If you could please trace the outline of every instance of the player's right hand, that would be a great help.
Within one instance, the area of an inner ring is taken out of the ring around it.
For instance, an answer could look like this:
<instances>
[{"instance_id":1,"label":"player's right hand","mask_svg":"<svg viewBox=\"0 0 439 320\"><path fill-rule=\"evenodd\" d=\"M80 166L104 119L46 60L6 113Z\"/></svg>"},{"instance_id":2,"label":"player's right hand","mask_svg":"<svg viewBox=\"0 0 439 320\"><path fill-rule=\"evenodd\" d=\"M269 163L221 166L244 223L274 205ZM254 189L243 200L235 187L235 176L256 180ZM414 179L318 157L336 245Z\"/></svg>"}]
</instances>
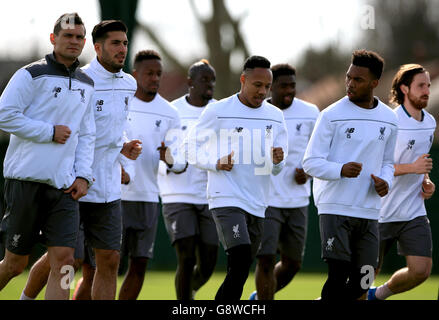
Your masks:
<instances>
[{"instance_id":1,"label":"player's right hand","mask_svg":"<svg viewBox=\"0 0 439 320\"><path fill-rule=\"evenodd\" d=\"M53 140L55 143L64 144L65 144L71 134L71 131L69 127L62 125L55 125L54 127L54 131Z\"/></svg>"},{"instance_id":2,"label":"player's right hand","mask_svg":"<svg viewBox=\"0 0 439 320\"><path fill-rule=\"evenodd\" d=\"M417 174L423 174L430 173L433 167L433 161L430 157L429 159L430 154L424 154L420 156L413 164L414 173Z\"/></svg>"},{"instance_id":3,"label":"player's right hand","mask_svg":"<svg viewBox=\"0 0 439 320\"><path fill-rule=\"evenodd\" d=\"M296 182L298 185L302 185L306 183L308 177L304 170L305 169L300 168L296 168L294 178Z\"/></svg>"},{"instance_id":4,"label":"player's right hand","mask_svg":"<svg viewBox=\"0 0 439 320\"><path fill-rule=\"evenodd\" d=\"M216 168L218 170L231 171L233 167L234 163L233 157L234 153L234 151L233 150L230 154L221 158L217 161Z\"/></svg>"},{"instance_id":5,"label":"player's right hand","mask_svg":"<svg viewBox=\"0 0 439 320\"><path fill-rule=\"evenodd\" d=\"M343 177L350 178L354 178L358 177L362 169L362 163L353 162L349 162L349 163L344 164L341 171L341 176Z\"/></svg>"},{"instance_id":6,"label":"player's right hand","mask_svg":"<svg viewBox=\"0 0 439 320\"><path fill-rule=\"evenodd\" d=\"M129 174L125 171L123 167L121 165L121 184L125 184L126 185L130 182L130 178Z\"/></svg>"}]
</instances>

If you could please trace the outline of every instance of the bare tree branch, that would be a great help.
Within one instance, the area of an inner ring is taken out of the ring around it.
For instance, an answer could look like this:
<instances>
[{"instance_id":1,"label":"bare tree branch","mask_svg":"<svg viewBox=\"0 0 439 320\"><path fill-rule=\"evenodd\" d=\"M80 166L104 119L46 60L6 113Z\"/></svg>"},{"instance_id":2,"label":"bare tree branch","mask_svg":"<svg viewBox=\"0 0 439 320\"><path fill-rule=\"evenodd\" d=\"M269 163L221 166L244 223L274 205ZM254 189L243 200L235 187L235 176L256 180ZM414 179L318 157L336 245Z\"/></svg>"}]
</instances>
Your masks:
<instances>
[{"instance_id":1,"label":"bare tree branch","mask_svg":"<svg viewBox=\"0 0 439 320\"><path fill-rule=\"evenodd\" d=\"M182 74L186 74L188 66L180 62L176 57L167 47L161 40L152 28L147 25L136 20L136 27L140 30L146 33L151 40L157 45L162 56L171 64Z\"/></svg>"}]
</instances>

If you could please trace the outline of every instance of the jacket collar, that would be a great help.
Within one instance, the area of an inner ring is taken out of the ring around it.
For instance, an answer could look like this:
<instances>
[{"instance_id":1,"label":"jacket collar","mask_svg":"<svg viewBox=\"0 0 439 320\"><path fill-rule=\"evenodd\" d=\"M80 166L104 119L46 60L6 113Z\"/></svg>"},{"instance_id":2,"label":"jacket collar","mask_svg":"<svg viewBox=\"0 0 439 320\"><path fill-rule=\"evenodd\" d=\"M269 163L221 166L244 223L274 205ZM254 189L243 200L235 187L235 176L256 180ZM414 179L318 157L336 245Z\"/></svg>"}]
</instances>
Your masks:
<instances>
[{"instance_id":1,"label":"jacket collar","mask_svg":"<svg viewBox=\"0 0 439 320\"><path fill-rule=\"evenodd\" d=\"M104 68L98 60L96 56L91 62L90 65L91 68L103 78L107 79L114 78L123 78L123 74L121 69L119 72L115 73L110 72Z\"/></svg>"},{"instance_id":2,"label":"jacket collar","mask_svg":"<svg viewBox=\"0 0 439 320\"><path fill-rule=\"evenodd\" d=\"M58 62L55 57L55 55L56 54L52 53L45 56L46 61L54 65L59 69L63 71L70 72L68 71L73 72L78 68L80 63L78 59L68 68L63 64Z\"/></svg>"}]
</instances>

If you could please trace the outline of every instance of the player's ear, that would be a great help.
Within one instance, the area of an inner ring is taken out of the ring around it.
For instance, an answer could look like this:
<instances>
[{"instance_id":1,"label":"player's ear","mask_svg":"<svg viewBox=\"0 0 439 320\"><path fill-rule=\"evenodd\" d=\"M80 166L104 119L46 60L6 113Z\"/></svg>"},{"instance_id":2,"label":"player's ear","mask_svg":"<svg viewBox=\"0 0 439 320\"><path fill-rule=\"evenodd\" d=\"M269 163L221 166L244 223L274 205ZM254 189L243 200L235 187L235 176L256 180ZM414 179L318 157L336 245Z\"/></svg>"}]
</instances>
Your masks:
<instances>
[{"instance_id":1,"label":"player's ear","mask_svg":"<svg viewBox=\"0 0 439 320\"><path fill-rule=\"evenodd\" d=\"M401 90L403 94L407 95L409 90L409 87L407 85L403 84L400 85L400 90Z\"/></svg>"},{"instance_id":2,"label":"player's ear","mask_svg":"<svg viewBox=\"0 0 439 320\"><path fill-rule=\"evenodd\" d=\"M377 79L373 79L375 80L372 80L371 84L374 89L378 86L379 82L379 80Z\"/></svg>"},{"instance_id":3,"label":"player's ear","mask_svg":"<svg viewBox=\"0 0 439 320\"><path fill-rule=\"evenodd\" d=\"M50 43L51 41L52 45L55 45L56 41L55 40L55 35L56 34L52 33L50 35Z\"/></svg>"}]
</instances>

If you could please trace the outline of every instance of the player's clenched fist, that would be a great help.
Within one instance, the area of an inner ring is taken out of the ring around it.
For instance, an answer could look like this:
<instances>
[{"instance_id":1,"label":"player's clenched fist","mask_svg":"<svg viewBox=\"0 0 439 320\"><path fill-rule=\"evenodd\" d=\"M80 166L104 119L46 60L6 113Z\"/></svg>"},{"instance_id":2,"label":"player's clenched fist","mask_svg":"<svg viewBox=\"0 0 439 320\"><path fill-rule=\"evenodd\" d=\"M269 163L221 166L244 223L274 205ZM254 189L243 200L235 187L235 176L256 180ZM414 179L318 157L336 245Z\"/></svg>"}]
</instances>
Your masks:
<instances>
[{"instance_id":1,"label":"player's clenched fist","mask_svg":"<svg viewBox=\"0 0 439 320\"><path fill-rule=\"evenodd\" d=\"M124 143L121 153L128 158L132 160L136 160L139 155L141 154L142 150L142 145L141 147L142 142L139 140L131 140L131 141Z\"/></svg>"},{"instance_id":2,"label":"player's clenched fist","mask_svg":"<svg viewBox=\"0 0 439 320\"><path fill-rule=\"evenodd\" d=\"M371 176L374 182L376 192L381 196L379 197L383 197L388 194L389 188L388 183L384 180L371 174Z\"/></svg>"},{"instance_id":3,"label":"player's clenched fist","mask_svg":"<svg viewBox=\"0 0 439 320\"><path fill-rule=\"evenodd\" d=\"M433 167L433 160L430 158L428 157L431 155L427 154L423 154L413 163L414 173L419 174L421 174L430 173Z\"/></svg>"},{"instance_id":4,"label":"player's clenched fist","mask_svg":"<svg viewBox=\"0 0 439 320\"><path fill-rule=\"evenodd\" d=\"M360 173L362 169L362 165L361 163L353 162L349 162L345 164L344 164L341 171L341 175L342 177L353 178L357 178Z\"/></svg>"},{"instance_id":5,"label":"player's clenched fist","mask_svg":"<svg viewBox=\"0 0 439 320\"><path fill-rule=\"evenodd\" d=\"M54 128L53 141L60 144L65 144L71 134L71 131L69 127L68 126L60 125L55 125Z\"/></svg>"},{"instance_id":6,"label":"player's clenched fist","mask_svg":"<svg viewBox=\"0 0 439 320\"><path fill-rule=\"evenodd\" d=\"M284 157L284 153L281 147L272 147L272 160L274 164L279 164L282 160L283 162Z\"/></svg>"},{"instance_id":7,"label":"player's clenched fist","mask_svg":"<svg viewBox=\"0 0 439 320\"><path fill-rule=\"evenodd\" d=\"M216 166L216 168L219 172L219 170L230 171L232 170L234 164L233 155L234 157L234 152L233 150L230 154L219 159L218 160Z\"/></svg>"}]
</instances>

